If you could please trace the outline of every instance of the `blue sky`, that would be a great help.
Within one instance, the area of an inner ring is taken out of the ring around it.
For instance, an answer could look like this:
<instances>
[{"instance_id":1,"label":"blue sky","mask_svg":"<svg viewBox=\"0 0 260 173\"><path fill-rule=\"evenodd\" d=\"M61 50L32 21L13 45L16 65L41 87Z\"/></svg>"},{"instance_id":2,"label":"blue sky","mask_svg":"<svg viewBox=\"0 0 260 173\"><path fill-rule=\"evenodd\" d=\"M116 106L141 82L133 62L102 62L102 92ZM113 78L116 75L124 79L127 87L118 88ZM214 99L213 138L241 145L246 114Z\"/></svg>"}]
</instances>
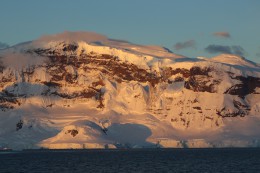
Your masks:
<instances>
[{"instance_id":1,"label":"blue sky","mask_svg":"<svg viewBox=\"0 0 260 173\"><path fill-rule=\"evenodd\" d=\"M36 39L42 35L59 33L66 31L92 31L103 34L111 38L126 40L138 44L157 45L164 46L177 53L192 57L201 56L206 56L210 57L224 52L236 53L245 56L249 59L260 63L260 0L147 0L64 0L60 1L56 0L7 0L0 3L0 46L4 43L11 45L21 42Z\"/></svg>"}]
</instances>

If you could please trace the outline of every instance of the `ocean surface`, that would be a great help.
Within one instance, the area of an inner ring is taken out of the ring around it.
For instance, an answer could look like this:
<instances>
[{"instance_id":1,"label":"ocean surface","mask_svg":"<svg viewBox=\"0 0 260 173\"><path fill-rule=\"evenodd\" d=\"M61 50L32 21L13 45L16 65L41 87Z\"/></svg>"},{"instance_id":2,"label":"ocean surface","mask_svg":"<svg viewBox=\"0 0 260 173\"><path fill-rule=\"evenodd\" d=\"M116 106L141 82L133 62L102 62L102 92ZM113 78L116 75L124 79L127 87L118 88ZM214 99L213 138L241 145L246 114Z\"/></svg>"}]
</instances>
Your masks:
<instances>
[{"instance_id":1,"label":"ocean surface","mask_svg":"<svg viewBox=\"0 0 260 173\"><path fill-rule=\"evenodd\" d=\"M144 172L149 173L156 172L160 173L167 172L176 172L191 173L195 172L200 173L249 173L260 173L260 148L244 148L236 149L231 149L147 149L125 150L52 150L32 150L17 152L0 152L0 173L11 172L18 173L25 172L23 173L51 172L60 173L58 172L67 173L79 172L88 173L92 172L97 173L102 172L106 173L115 172Z\"/></svg>"}]
</instances>

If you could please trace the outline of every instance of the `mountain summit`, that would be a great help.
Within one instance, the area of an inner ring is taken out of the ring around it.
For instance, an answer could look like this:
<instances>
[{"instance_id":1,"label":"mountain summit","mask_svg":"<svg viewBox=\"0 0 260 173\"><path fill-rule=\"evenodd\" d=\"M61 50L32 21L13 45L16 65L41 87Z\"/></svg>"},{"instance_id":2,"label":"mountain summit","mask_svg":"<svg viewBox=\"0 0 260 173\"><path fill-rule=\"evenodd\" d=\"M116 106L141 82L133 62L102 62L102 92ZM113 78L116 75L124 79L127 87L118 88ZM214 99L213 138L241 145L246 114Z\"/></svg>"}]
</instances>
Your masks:
<instances>
[{"instance_id":1,"label":"mountain summit","mask_svg":"<svg viewBox=\"0 0 260 173\"><path fill-rule=\"evenodd\" d=\"M260 66L240 56L225 54L210 58L191 58L175 54L163 47L138 45L121 40L110 39L105 36L88 32L67 32L60 34L45 36L33 41L19 44L0 51L0 147L7 147L15 149L37 148L115 148L154 147L224 147L259 146L260 134Z\"/></svg>"}]
</instances>

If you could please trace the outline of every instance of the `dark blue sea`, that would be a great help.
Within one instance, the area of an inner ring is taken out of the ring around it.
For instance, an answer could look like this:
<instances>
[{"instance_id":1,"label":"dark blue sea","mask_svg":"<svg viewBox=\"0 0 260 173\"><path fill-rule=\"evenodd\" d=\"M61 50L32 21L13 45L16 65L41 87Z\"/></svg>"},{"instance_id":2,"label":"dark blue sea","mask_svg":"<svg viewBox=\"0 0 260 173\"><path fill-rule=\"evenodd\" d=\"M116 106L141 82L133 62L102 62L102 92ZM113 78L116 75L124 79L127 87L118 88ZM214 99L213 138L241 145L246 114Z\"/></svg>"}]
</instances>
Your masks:
<instances>
[{"instance_id":1,"label":"dark blue sea","mask_svg":"<svg viewBox=\"0 0 260 173\"><path fill-rule=\"evenodd\" d=\"M60 172L65 173L90 173L92 172L97 173L101 172L105 173L116 172L120 172L124 173L131 172L137 173L142 172L150 173L154 172L163 173L163 172L200 173L260 173L260 148L243 148L232 149L147 149L125 150L44 150L31 150L19 152L0 152L0 172L3 173L7 172L16 173L36 173L44 172L49 173L53 172L58 173Z\"/></svg>"}]
</instances>

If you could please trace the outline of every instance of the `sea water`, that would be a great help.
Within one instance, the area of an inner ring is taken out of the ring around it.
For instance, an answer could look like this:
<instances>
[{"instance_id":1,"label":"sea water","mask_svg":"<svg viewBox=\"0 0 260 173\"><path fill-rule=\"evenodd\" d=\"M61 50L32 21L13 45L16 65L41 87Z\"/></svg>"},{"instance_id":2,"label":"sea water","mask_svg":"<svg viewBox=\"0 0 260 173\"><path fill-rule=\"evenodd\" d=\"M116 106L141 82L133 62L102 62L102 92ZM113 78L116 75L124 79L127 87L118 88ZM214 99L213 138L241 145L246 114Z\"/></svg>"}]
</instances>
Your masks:
<instances>
[{"instance_id":1,"label":"sea water","mask_svg":"<svg viewBox=\"0 0 260 173\"><path fill-rule=\"evenodd\" d=\"M102 172L106 173L115 172L144 172L148 173L153 172L184 172L191 173L195 172L202 173L240 173L260 173L260 148L230 148L228 149L143 149L121 150L32 150L17 152L0 152L0 173L11 172L17 173L22 172L27 173L48 172L63 173L80 172L87 173L92 172L97 173Z\"/></svg>"}]
</instances>

